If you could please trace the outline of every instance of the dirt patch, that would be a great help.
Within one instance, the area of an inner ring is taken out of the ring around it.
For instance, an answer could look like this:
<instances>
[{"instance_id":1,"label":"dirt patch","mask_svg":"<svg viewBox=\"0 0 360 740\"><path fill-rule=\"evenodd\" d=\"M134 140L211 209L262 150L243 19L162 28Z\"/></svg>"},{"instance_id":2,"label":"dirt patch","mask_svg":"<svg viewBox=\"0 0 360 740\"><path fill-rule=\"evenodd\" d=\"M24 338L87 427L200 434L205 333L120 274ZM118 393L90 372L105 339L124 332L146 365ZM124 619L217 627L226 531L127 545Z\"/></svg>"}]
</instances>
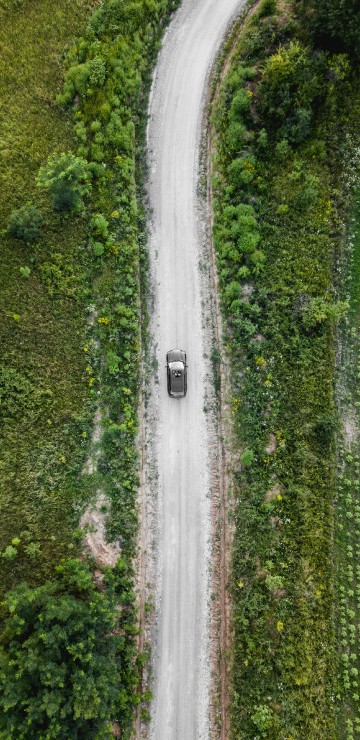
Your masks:
<instances>
[{"instance_id":1,"label":"dirt patch","mask_svg":"<svg viewBox=\"0 0 360 740\"><path fill-rule=\"evenodd\" d=\"M282 495L282 491L280 486L279 485L275 485L266 493L264 499L264 503L268 503L272 501L277 498L277 497Z\"/></svg>"},{"instance_id":2,"label":"dirt patch","mask_svg":"<svg viewBox=\"0 0 360 740\"><path fill-rule=\"evenodd\" d=\"M277 516L270 516L270 522L272 527L275 528L279 527L281 524L281 519Z\"/></svg>"},{"instance_id":3,"label":"dirt patch","mask_svg":"<svg viewBox=\"0 0 360 740\"><path fill-rule=\"evenodd\" d=\"M101 412L99 408L97 408L94 419L92 438L91 446L91 450L88 458L85 464L83 472L86 474L92 474L96 470L99 451L98 447L101 435Z\"/></svg>"},{"instance_id":4,"label":"dirt patch","mask_svg":"<svg viewBox=\"0 0 360 740\"><path fill-rule=\"evenodd\" d=\"M117 543L109 543L106 539L106 527L107 513L109 506L109 502L102 492L98 489L96 500L93 504L89 505L85 512L80 519L80 527L85 530L84 543L99 564L107 566L114 566L120 554L120 549ZM99 452L99 444L101 436L101 422L102 416L99 408L95 412L91 451L83 469L85 474L91 474L96 471Z\"/></svg>"},{"instance_id":5,"label":"dirt patch","mask_svg":"<svg viewBox=\"0 0 360 740\"><path fill-rule=\"evenodd\" d=\"M114 566L120 555L120 546L116 543L109 543L106 539L106 522L109 503L104 494L99 492L96 503L88 508L80 520L80 527L87 530L84 539L85 543L99 564L112 567Z\"/></svg>"},{"instance_id":6,"label":"dirt patch","mask_svg":"<svg viewBox=\"0 0 360 740\"><path fill-rule=\"evenodd\" d=\"M254 287L253 285L249 283L250 284L245 284L241 286L241 298L243 302L248 303L250 299L250 298L254 291Z\"/></svg>"},{"instance_id":7,"label":"dirt patch","mask_svg":"<svg viewBox=\"0 0 360 740\"><path fill-rule=\"evenodd\" d=\"M277 447L277 441L275 436L272 432L269 436L268 444L265 448L265 452L268 454L273 454L275 451Z\"/></svg>"},{"instance_id":8,"label":"dirt patch","mask_svg":"<svg viewBox=\"0 0 360 740\"><path fill-rule=\"evenodd\" d=\"M343 418L343 422L344 440L346 448L350 448L357 439L358 432L356 420L356 415L354 409L347 408L344 414Z\"/></svg>"}]
</instances>

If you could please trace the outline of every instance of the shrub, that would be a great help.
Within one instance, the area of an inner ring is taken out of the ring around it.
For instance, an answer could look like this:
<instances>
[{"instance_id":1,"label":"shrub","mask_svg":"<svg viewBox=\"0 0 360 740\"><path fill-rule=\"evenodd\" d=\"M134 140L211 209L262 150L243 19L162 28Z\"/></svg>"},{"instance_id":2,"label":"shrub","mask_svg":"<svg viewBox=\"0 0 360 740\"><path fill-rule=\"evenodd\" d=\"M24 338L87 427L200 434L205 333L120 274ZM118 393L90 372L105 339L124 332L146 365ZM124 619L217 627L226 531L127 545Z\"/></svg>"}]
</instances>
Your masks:
<instances>
[{"instance_id":1,"label":"shrub","mask_svg":"<svg viewBox=\"0 0 360 740\"><path fill-rule=\"evenodd\" d=\"M255 456L253 450L249 449L246 449L241 455L241 460L242 464L246 467L250 467L252 465Z\"/></svg>"},{"instance_id":2,"label":"shrub","mask_svg":"<svg viewBox=\"0 0 360 740\"><path fill-rule=\"evenodd\" d=\"M234 154L239 152L243 149L244 141L244 135L246 131L244 124L239 121L233 121L229 127L227 133L227 143L230 150Z\"/></svg>"},{"instance_id":3,"label":"shrub","mask_svg":"<svg viewBox=\"0 0 360 740\"><path fill-rule=\"evenodd\" d=\"M242 120L242 116L247 113L250 109L251 101L251 97L248 92L245 88L241 87L236 93L233 98L231 105L229 114L229 118L230 122L234 120Z\"/></svg>"},{"instance_id":4,"label":"shrub","mask_svg":"<svg viewBox=\"0 0 360 740\"><path fill-rule=\"evenodd\" d=\"M321 95L322 85L322 56L314 59L306 48L296 41L291 43L288 48L280 47L277 52L269 57L264 64L263 76L259 87L261 116L263 120L271 124L274 129L280 128L281 138L290 138L298 143L308 135L311 121L311 107L317 97ZM285 129L281 128L285 122Z\"/></svg>"},{"instance_id":5,"label":"shrub","mask_svg":"<svg viewBox=\"0 0 360 740\"><path fill-rule=\"evenodd\" d=\"M258 138L258 147L261 149L266 149L268 145L268 136L267 132L265 128L263 128L259 131Z\"/></svg>"},{"instance_id":6,"label":"shrub","mask_svg":"<svg viewBox=\"0 0 360 740\"><path fill-rule=\"evenodd\" d=\"M92 247L93 252L95 256L99 257L100 256L104 253L105 248L103 244L101 242L95 241L97 242L93 242Z\"/></svg>"},{"instance_id":7,"label":"shrub","mask_svg":"<svg viewBox=\"0 0 360 740\"><path fill-rule=\"evenodd\" d=\"M102 237L106 238L108 235L108 228L109 224L106 218L103 214L97 213L92 217L91 222L91 227L94 231L96 235Z\"/></svg>"},{"instance_id":8,"label":"shrub","mask_svg":"<svg viewBox=\"0 0 360 740\"><path fill-rule=\"evenodd\" d=\"M2 554L2 557L6 560L10 561L16 558L18 552L15 546L10 545L6 547L6 548Z\"/></svg>"},{"instance_id":9,"label":"shrub","mask_svg":"<svg viewBox=\"0 0 360 740\"><path fill-rule=\"evenodd\" d=\"M336 417L332 414L328 413L324 413L318 415L315 420L314 430L317 436L322 443L326 445L330 444L332 442L337 426Z\"/></svg>"},{"instance_id":10,"label":"shrub","mask_svg":"<svg viewBox=\"0 0 360 740\"><path fill-rule=\"evenodd\" d=\"M41 552L41 547L40 543L31 542L27 545L26 545L24 549L27 555L33 560L40 556Z\"/></svg>"},{"instance_id":11,"label":"shrub","mask_svg":"<svg viewBox=\"0 0 360 740\"><path fill-rule=\"evenodd\" d=\"M93 85L100 86L104 85L106 74L106 68L103 59L99 57L96 57L88 62L89 76L89 80Z\"/></svg>"},{"instance_id":12,"label":"shrub","mask_svg":"<svg viewBox=\"0 0 360 740\"><path fill-rule=\"evenodd\" d=\"M254 708L254 712L251 719L254 724L256 728L261 734L262 738L268 736L268 732L271 728L273 723L273 712L269 706L265 705L258 705Z\"/></svg>"},{"instance_id":13,"label":"shrub","mask_svg":"<svg viewBox=\"0 0 360 740\"><path fill-rule=\"evenodd\" d=\"M328 320L337 321L348 312L349 304L345 301L338 301L334 303L319 296L308 299L302 310L302 320L306 328L312 328L322 324Z\"/></svg>"},{"instance_id":14,"label":"shrub","mask_svg":"<svg viewBox=\"0 0 360 740\"><path fill-rule=\"evenodd\" d=\"M283 139L277 143L275 149L276 155L279 159L283 160L287 159L290 155L291 151L291 147L287 139Z\"/></svg>"},{"instance_id":15,"label":"shrub","mask_svg":"<svg viewBox=\"0 0 360 740\"><path fill-rule=\"evenodd\" d=\"M286 123L283 128L286 137L291 143L298 144L305 140L310 133L312 120L312 111L309 109L299 107L294 111L292 116L289 116Z\"/></svg>"},{"instance_id":16,"label":"shrub","mask_svg":"<svg viewBox=\"0 0 360 740\"><path fill-rule=\"evenodd\" d=\"M91 86L100 87L104 85L106 77L106 69L104 61L101 57L96 57L83 63L72 65L66 73L65 80L64 91L58 96L57 101L61 104L65 104L70 103L73 98L77 95L92 95L92 90Z\"/></svg>"},{"instance_id":17,"label":"shrub","mask_svg":"<svg viewBox=\"0 0 360 740\"><path fill-rule=\"evenodd\" d=\"M265 17L271 15L275 13L277 9L277 0L262 0L258 13L258 18Z\"/></svg>"},{"instance_id":18,"label":"shrub","mask_svg":"<svg viewBox=\"0 0 360 740\"><path fill-rule=\"evenodd\" d=\"M68 211L73 210L79 212L83 210L82 199L91 190L90 179L90 172L87 161L69 152L58 155L55 154L49 157L47 165L40 168L36 181L38 186L49 190L52 196L54 209L61 211Z\"/></svg>"},{"instance_id":19,"label":"shrub","mask_svg":"<svg viewBox=\"0 0 360 740\"><path fill-rule=\"evenodd\" d=\"M29 278L30 274L30 268L26 266L27 267L20 267L19 270L20 273L23 278Z\"/></svg>"},{"instance_id":20,"label":"shrub","mask_svg":"<svg viewBox=\"0 0 360 740\"><path fill-rule=\"evenodd\" d=\"M249 156L244 157L238 157L232 161L228 168L228 173L229 181L232 185L245 188L254 180L255 172L255 164L256 162L255 157Z\"/></svg>"},{"instance_id":21,"label":"shrub","mask_svg":"<svg viewBox=\"0 0 360 740\"><path fill-rule=\"evenodd\" d=\"M39 235L41 226L43 221L41 213L38 208L30 203L28 203L19 208L12 211L7 231L10 236L20 239L26 242L31 242L37 239Z\"/></svg>"}]
</instances>

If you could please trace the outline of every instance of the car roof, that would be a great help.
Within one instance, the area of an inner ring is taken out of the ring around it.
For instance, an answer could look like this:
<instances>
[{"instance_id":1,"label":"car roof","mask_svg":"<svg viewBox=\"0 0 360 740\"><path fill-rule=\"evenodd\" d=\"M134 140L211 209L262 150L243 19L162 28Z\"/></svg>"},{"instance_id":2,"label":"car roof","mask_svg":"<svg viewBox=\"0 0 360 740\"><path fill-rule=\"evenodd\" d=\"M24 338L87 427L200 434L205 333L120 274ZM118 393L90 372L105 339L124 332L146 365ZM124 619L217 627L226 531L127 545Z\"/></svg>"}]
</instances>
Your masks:
<instances>
[{"instance_id":1,"label":"car roof","mask_svg":"<svg viewBox=\"0 0 360 740\"><path fill-rule=\"evenodd\" d=\"M181 372L180 376L174 376L171 372L171 387L172 391L183 391L184 389L184 375L183 370L180 366L179 368ZM171 365L171 368L174 369L174 365L178 365L175 363Z\"/></svg>"}]
</instances>

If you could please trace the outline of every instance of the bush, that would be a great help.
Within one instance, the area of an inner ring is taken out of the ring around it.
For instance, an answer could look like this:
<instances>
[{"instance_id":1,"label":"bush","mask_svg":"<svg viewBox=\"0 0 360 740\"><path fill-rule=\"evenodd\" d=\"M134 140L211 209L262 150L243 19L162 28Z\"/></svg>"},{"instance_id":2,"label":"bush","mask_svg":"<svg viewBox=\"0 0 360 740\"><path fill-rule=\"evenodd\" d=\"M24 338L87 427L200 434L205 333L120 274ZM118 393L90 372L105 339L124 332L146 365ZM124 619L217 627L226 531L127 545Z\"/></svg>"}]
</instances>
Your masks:
<instances>
[{"instance_id":1,"label":"bush","mask_svg":"<svg viewBox=\"0 0 360 740\"><path fill-rule=\"evenodd\" d=\"M252 449L246 449L241 455L241 460L242 464L246 467L250 467L252 464L254 460L254 453Z\"/></svg>"},{"instance_id":2,"label":"bush","mask_svg":"<svg viewBox=\"0 0 360 740\"><path fill-rule=\"evenodd\" d=\"M326 413L328 414L320 414L316 417L314 427L314 431L318 438L323 444L328 445L332 442L335 432L337 428L337 422L336 418L334 414Z\"/></svg>"},{"instance_id":3,"label":"bush","mask_svg":"<svg viewBox=\"0 0 360 740\"><path fill-rule=\"evenodd\" d=\"M310 54L308 49L296 41L291 43L288 48L280 47L277 52L267 59L264 66L263 77L259 87L260 99L260 108L263 121L275 128L280 128L281 138L290 139L297 143L305 139L309 132L312 112L311 107L316 99L321 93L323 83L322 78L322 56L316 57ZM285 129L281 128L285 122Z\"/></svg>"},{"instance_id":4,"label":"bush","mask_svg":"<svg viewBox=\"0 0 360 740\"><path fill-rule=\"evenodd\" d=\"M38 208L30 203L28 203L19 208L12 211L7 231L10 236L20 239L26 242L31 242L37 239L39 235L41 226L43 221L42 216Z\"/></svg>"},{"instance_id":5,"label":"bush","mask_svg":"<svg viewBox=\"0 0 360 740\"><path fill-rule=\"evenodd\" d=\"M109 225L107 220L105 216L100 213L96 213L92 218L90 223L91 227L94 231L97 236L100 237L106 238L109 233L108 229Z\"/></svg>"},{"instance_id":6,"label":"bush","mask_svg":"<svg viewBox=\"0 0 360 740\"><path fill-rule=\"evenodd\" d=\"M30 274L30 268L26 266L27 267L21 267L20 266L19 271L22 277L26 279L29 278Z\"/></svg>"},{"instance_id":7,"label":"bush","mask_svg":"<svg viewBox=\"0 0 360 740\"><path fill-rule=\"evenodd\" d=\"M2 554L2 557L6 560L12 560L16 558L18 552L15 546L10 545L6 547L6 548Z\"/></svg>"},{"instance_id":8,"label":"bush","mask_svg":"<svg viewBox=\"0 0 360 740\"><path fill-rule=\"evenodd\" d=\"M49 157L47 165L40 168L36 181L38 186L49 190L52 196L54 209L61 211L68 211L73 210L79 212L83 210L82 198L91 190L90 179L91 175L88 164L83 158L77 157L70 152L57 155L55 154Z\"/></svg>"},{"instance_id":9,"label":"bush","mask_svg":"<svg viewBox=\"0 0 360 740\"><path fill-rule=\"evenodd\" d=\"M101 86L104 84L106 75L106 69L104 61L100 57L96 57L88 62L89 74L89 79L90 83L97 86Z\"/></svg>"},{"instance_id":10,"label":"bush","mask_svg":"<svg viewBox=\"0 0 360 740\"><path fill-rule=\"evenodd\" d=\"M310 329L318 326L330 320L335 322L340 320L345 315L349 308L348 302L342 301L333 302L320 296L319 296L309 298L302 310L302 320L306 328Z\"/></svg>"},{"instance_id":11,"label":"bush","mask_svg":"<svg viewBox=\"0 0 360 740\"><path fill-rule=\"evenodd\" d=\"M271 727L273 723L273 712L269 706L265 705L258 705L254 708L254 712L251 719L254 724L256 728L261 734L262 738L268 736L268 732Z\"/></svg>"},{"instance_id":12,"label":"bush","mask_svg":"<svg viewBox=\"0 0 360 740\"><path fill-rule=\"evenodd\" d=\"M264 17L269 16L275 13L277 9L277 0L262 0L258 13L258 17L260 18Z\"/></svg>"}]
</instances>

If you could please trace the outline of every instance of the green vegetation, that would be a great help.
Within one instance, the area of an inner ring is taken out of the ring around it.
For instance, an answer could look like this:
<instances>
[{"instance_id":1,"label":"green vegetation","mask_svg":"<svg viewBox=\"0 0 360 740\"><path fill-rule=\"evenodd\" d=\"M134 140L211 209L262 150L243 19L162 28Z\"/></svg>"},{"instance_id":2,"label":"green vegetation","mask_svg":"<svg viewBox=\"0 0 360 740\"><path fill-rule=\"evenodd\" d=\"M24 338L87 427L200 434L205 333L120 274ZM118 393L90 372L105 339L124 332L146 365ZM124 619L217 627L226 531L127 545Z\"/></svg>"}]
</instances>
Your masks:
<instances>
[{"instance_id":1,"label":"green vegetation","mask_svg":"<svg viewBox=\"0 0 360 740\"><path fill-rule=\"evenodd\" d=\"M75 157L70 151L67 154L55 155L50 156L46 166L40 168L36 181L38 186L49 190L51 194L53 208L59 211L69 211L73 210L79 212L84 210L83 202L83 197L90 192L90 173L88 163L80 157Z\"/></svg>"},{"instance_id":2,"label":"green vegetation","mask_svg":"<svg viewBox=\"0 0 360 740\"><path fill-rule=\"evenodd\" d=\"M144 254L144 217L135 195L141 181L135 162L143 143L149 80L164 22L177 2L137 0L106 0L94 12L67 57L64 89L60 91L64 54L92 3L63 1L54 5L47 0L15 2L1 2L2 76L1 95L3 124L1 186L7 197L0 202L0 214L5 242L1 288L3 364L0 368L0 396L2 412L2 520L0 526L4 631L2 639L2 681L0 696L4 737L72 737L107 737L114 717L120 722L122 737L129 737L133 707L140 701L135 650L134 601L131 561L136 551L138 464L137 453L140 333L140 275ZM81 513L100 489L108 497L108 537L121 543L122 557L113 571L94 584L86 568L75 561L69 566L60 565L72 553L79 556L82 533L76 530ZM96 408L101 410L102 433L96 473L84 473L93 417ZM82 689L78 669L83 661L90 660L89 683ZM36 679L37 692L29 692L29 671ZM50 646L46 659L40 653L42 641ZM74 617L79 616L83 654ZM71 679L72 687L60 680L64 675Z\"/></svg>"},{"instance_id":3,"label":"green vegetation","mask_svg":"<svg viewBox=\"0 0 360 740\"><path fill-rule=\"evenodd\" d=\"M120 559L113 571L108 570L101 574L106 590L103 594L95 584L89 567L77 559L69 559L56 569L58 577L36 588L29 588L24 582L8 593L3 606L5 611L5 630L2 636L0 654L0 731L3 738L101 738L112 737L109 717L121 715L123 732L133 717L129 700L134 684L134 673L129 669L134 655L128 655L129 649L135 652L125 635L134 632L135 619L131 581L126 574L126 564ZM117 611L116 606L120 601L122 609Z\"/></svg>"},{"instance_id":4,"label":"green vegetation","mask_svg":"<svg viewBox=\"0 0 360 740\"><path fill-rule=\"evenodd\" d=\"M110 502L108 537L120 540L123 552L130 558L135 554L137 526L136 500L138 483L138 457L136 441L138 426L140 327L140 280L141 262L144 258L141 247L144 215L136 196L136 189L141 185L136 168L136 156L143 143L141 138L146 117L146 90L149 84L151 68L158 48L161 30L166 14L173 10L177 3L164 0L150 4L141 0L137 2L108 2L99 7L92 16L85 33L68 56L64 90L57 98L60 103L67 106L73 103L74 128L78 141L76 157L87 160L92 179L89 238L94 268L91 300L96 318L91 333L91 361L88 368L89 380L94 388L101 387L100 403L103 431L96 483L107 495Z\"/></svg>"},{"instance_id":5,"label":"green vegetation","mask_svg":"<svg viewBox=\"0 0 360 740\"><path fill-rule=\"evenodd\" d=\"M360 27L359 8L357 0L315 0L294 0L300 6L300 18L304 18L306 31L311 33L316 44L340 52L345 52L354 57L360 58Z\"/></svg>"},{"instance_id":6,"label":"green vegetation","mask_svg":"<svg viewBox=\"0 0 360 740\"><path fill-rule=\"evenodd\" d=\"M0 278L1 338L0 387L1 421L0 503L2 512L0 527L0 549L2 556L1 596L24 578L31 585L38 585L53 573L54 566L79 547L73 535L82 508L89 495L89 485L80 475L86 456L93 412L87 372L87 356L83 349L87 338L86 306L89 301L89 257L86 248L86 220L80 216L68 218L53 210L47 193L36 186L35 179L39 169L55 151L69 151L75 143L71 119L55 105L55 97L62 83L64 52L82 27L92 5L88 0L61 0L55 5L47 0L25 0L20 4L8 3L0 7L1 72L0 77L1 120L0 221L2 231L2 266Z\"/></svg>"},{"instance_id":7,"label":"green vegetation","mask_svg":"<svg viewBox=\"0 0 360 740\"><path fill-rule=\"evenodd\" d=\"M243 452L234 473L234 510L233 612L234 648L232 671L232 737L302 738L314 740L337 737L334 705L337 683L337 647L334 627L333 558L336 406L334 392L336 327L349 310L348 298L334 287L334 267L342 246L341 220L347 215L347 196L341 178L347 147L346 131L357 131L360 101L357 68L343 52L319 44L311 33L298 3L262 3L246 24L232 55L230 69L217 92L212 118L216 151L213 168L214 236L228 351L233 368L232 407L235 434Z\"/></svg>"},{"instance_id":8,"label":"green vegetation","mask_svg":"<svg viewBox=\"0 0 360 740\"><path fill-rule=\"evenodd\" d=\"M17 209L14 209L11 214L7 231L9 235L18 239L21 239L26 242L31 242L37 239L40 234L40 227L42 223L42 217L38 208L31 204L27 204Z\"/></svg>"},{"instance_id":9,"label":"green vegetation","mask_svg":"<svg viewBox=\"0 0 360 740\"><path fill-rule=\"evenodd\" d=\"M337 600L337 627L339 666L336 690L336 705L339 736L352 740L360 736L360 651L358 629L360 614L360 550L359 545L360 523L360 500L359 493L360 483L359 430L360 386L359 379L360 357L359 334L360 285L359 278L360 250L360 221L358 179L356 158L359 143L352 138L351 157L354 161L347 168L345 184L349 187L348 179L352 180L352 170L355 177L356 188L352 201L351 220L346 239L347 250L343 256L344 267L348 267L348 278L343 289L348 294L350 305L347 321L342 327L339 358L340 362L337 393L342 424L339 435L335 545L335 581Z\"/></svg>"}]
</instances>

